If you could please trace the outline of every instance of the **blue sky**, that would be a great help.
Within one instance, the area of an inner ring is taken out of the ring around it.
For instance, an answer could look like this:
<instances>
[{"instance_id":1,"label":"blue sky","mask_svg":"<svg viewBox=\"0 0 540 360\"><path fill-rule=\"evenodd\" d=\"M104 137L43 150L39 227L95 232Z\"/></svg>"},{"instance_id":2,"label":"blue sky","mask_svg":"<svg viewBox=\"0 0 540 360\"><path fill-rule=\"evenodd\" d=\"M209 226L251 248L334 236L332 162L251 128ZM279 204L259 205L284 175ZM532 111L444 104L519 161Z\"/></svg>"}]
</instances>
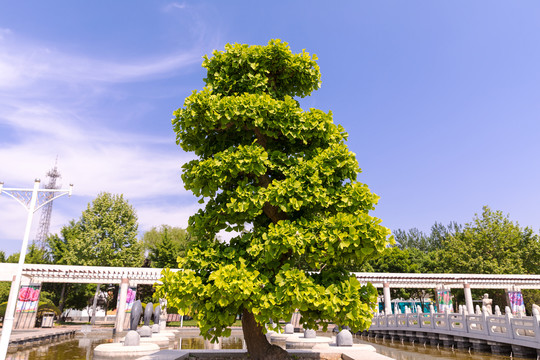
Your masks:
<instances>
[{"instance_id":1,"label":"blue sky","mask_svg":"<svg viewBox=\"0 0 540 360\"><path fill-rule=\"evenodd\" d=\"M334 113L334 121L343 125L349 134L349 144L363 170L360 179L382 198L375 213L391 229L416 227L427 232L434 222L468 222L486 205L510 215L511 219L539 231L540 141L540 3L533 1L283 1L265 2L243 1L101 1L85 2L32 0L0 3L0 180L10 187L32 187L34 177L43 178L57 158L63 185L74 184L74 196L55 201L51 226L54 233L71 219L76 219L99 192L123 193L138 212L141 232L162 224L186 227L188 217L198 208L197 199L182 188L180 166L193 157L177 147L170 120L173 112L193 90L203 88L202 56L231 43L266 44L270 38L279 38L288 42L293 50L318 54L322 75L322 88L300 102L304 108L314 107ZM0 249L9 254L20 250L26 215L23 208L4 194L0 198Z\"/></svg>"}]
</instances>

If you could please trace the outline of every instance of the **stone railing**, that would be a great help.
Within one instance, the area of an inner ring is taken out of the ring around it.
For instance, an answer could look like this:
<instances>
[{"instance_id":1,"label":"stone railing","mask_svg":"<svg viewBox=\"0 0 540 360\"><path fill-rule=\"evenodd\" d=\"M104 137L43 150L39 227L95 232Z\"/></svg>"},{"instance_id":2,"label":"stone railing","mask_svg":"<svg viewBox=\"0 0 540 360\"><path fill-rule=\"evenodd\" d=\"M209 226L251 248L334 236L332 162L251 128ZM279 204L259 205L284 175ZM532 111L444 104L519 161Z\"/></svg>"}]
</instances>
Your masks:
<instances>
[{"instance_id":1,"label":"stone railing","mask_svg":"<svg viewBox=\"0 0 540 360\"><path fill-rule=\"evenodd\" d=\"M485 311L481 313L469 315L464 312L460 313L411 313L386 315L380 314L374 316L369 332L382 330L433 333L489 341L540 349L540 315L536 314L532 316L514 317L509 311L504 315L490 315Z\"/></svg>"}]
</instances>

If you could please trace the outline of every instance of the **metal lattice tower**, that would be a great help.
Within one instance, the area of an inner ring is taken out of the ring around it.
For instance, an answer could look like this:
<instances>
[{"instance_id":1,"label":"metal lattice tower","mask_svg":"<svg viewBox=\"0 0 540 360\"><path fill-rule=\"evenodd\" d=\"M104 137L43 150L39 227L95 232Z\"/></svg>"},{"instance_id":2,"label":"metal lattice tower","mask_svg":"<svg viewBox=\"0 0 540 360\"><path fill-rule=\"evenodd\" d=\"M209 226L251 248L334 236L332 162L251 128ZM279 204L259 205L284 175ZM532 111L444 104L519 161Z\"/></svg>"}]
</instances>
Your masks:
<instances>
[{"instance_id":1,"label":"metal lattice tower","mask_svg":"<svg viewBox=\"0 0 540 360\"><path fill-rule=\"evenodd\" d=\"M49 232L52 209L53 201L49 201L42 209L38 231L34 242L40 249L44 249ZM55 164L54 168L47 172L47 176L49 179L48 183L43 187L46 189L57 189L60 187L56 183L57 179L62 177L61 176L57 169L57 165ZM54 197L54 193L50 192L45 195L50 198Z\"/></svg>"}]
</instances>

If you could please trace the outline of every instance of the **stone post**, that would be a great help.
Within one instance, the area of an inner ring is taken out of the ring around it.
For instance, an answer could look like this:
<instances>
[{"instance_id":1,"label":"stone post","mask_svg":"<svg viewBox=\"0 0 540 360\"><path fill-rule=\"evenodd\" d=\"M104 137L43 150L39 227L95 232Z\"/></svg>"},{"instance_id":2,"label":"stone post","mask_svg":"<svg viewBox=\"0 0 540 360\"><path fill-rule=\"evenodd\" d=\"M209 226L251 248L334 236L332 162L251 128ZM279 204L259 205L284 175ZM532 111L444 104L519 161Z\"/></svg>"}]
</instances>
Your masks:
<instances>
[{"instance_id":1,"label":"stone post","mask_svg":"<svg viewBox=\"0 0 540 360\"><path fill-rule=\"evenodd\" d=\"M514 337L512 325L512 319L513 317L512 312L509 306L506 306L505 309L505 313L506 331L506 335L511 339L515 338Z\"/></svg>"},{"instance_id":2,"label":"stone post","mask_svg":"<svg viewBox=\"0 0 540 360\"><path fill-rule=\"evenodd\" d=\"M387 315L391 315L392 313L391 299L390 290L390 284L385 282L383 285L384 304L385 310L385 314Z\"/></svg>"},{"instance_id":3,"label":"stone post","mask_svg":"<svg viewBox=\"0 0 540 360\"><path fill-rule=\"evenodd\" d=\"M533 327L537 343L540 343L540 315L538 314L534 314L532 315L533 323Z\"/></svg>"},{"instance_id":4,"label":"stone post","mask_svg":"<svg viewBox=\"0 0 540 360\"><path fill-rule=\"evenodd\" d=\"M125 313L125 309L127 297L127 293L129 285L129 278L123 277L121 281L119 293L119 302L116 316L115 325L115 332L122 332L124 329Z\"/></svg>"},{"instance_id":5,"label":"stone post","mask_svg":"<svg viewBox=\"0 0 540 360\"><path fill-rule=\"evenodd\" d=\"M474 314L474 309L470 284L466 283L463 284L464 289L464 293L466 306L467 312L470 314Z\"/></svg>"}]
</instances>

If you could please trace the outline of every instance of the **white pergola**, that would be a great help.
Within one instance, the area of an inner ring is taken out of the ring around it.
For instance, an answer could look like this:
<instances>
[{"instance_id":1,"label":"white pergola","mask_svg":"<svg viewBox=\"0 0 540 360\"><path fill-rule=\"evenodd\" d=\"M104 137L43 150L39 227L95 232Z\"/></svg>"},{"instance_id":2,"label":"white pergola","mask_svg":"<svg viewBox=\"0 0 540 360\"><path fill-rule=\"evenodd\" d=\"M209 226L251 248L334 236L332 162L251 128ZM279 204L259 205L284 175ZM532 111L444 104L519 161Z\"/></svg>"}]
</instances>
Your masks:
<instances>
[{"instance_id":1,"label":"white pergola","mask_svg":"<svg viewBox=\"0 0 540 360\"><path fill-rule=\"evenodd\" d=\"M390 288L413 288L440 289L463 288L465 297L466 308L469 313L474 313L474 309L471 291L472 288L483 289L502 289L513 291L524 289L540 289L540 275L484 274L438 274L406 273L354 273L359 281L364 284L369 282L378 288L383 288L383 292L386 314L392 314L391 303Z\"/></svg>"},{"instance_id":2,"label":"white pergola","mask_svg":"<svg viewBox=\"0 0 540 360\"><path fill-rule=\"evenodd\" d=\"M158 268L138 268L116 267L80 266L39 264L23 264L23 276L27 283L97 283L121 284L123 279L129 279L129 283L134 286L138 284L155 284L160 278L162 269ZM0 263L0 281L11 281L12 276L16 270L18 264L4 263Z\"/></svg>"},{"instance_id":3,"label":"white pergola","mask_svg":"<svg viewBox=\"0 0 540 360\"><path fill-rule=\"evenodd\" d=\"M464 288L467 309L470 314L474 312L471 292L471 288L516 290L527 289L540 289L540 275L519 275L503 274L499 275L477 274L432 274L410 273L353 273L362 284L370 283L383 290L386 313L391 313L391 305L390 288L412 288L439 289ZM126 298L128 286L135 286L139 284L152 284L159 283L162 269L156 268L135 268L79 266L32 264L23 264L22 275L24 284L55 283L104 283L120 285L119 302L115 327L117 331L123 331ZM18 264L0 263L0 281L12 281L16 274Z\"/></svg>"},{"instance_id":4,"label":"white pergola","mask_svg":"<svg viewBox=\"0 0 540 360\"><path fill-rule=\"evenodd\" d=\"M470 288L487 289L540 289L540 275L484 274L449 274L413 273L353 273L361 283L371 282L375 287L382 287L388 283L390 287L397 288L463 288L466 283Z\"/></svg>"},{"instance_id":5,"label":"white pergola","mask_svg":"<svg viewBox=\"0 0 540 360\"><path fill-rule=\"evenodd\" d=\"M24 264L22 271L22 284L26 285L30 284L53 283L95 283L120 284L119 301L119 306L115 323L115 327L116 331L123 331L124 327L125 313L125 309L128 287L140 284L154 284L158 282L161 277L161 273L162 269L156 268L134 268L112 267L80 266L57 265L35 264ZM0 281L7 281L12 282L16 275L18 264L6 263L0 263Z\"/></svg>"}]
</instances>

